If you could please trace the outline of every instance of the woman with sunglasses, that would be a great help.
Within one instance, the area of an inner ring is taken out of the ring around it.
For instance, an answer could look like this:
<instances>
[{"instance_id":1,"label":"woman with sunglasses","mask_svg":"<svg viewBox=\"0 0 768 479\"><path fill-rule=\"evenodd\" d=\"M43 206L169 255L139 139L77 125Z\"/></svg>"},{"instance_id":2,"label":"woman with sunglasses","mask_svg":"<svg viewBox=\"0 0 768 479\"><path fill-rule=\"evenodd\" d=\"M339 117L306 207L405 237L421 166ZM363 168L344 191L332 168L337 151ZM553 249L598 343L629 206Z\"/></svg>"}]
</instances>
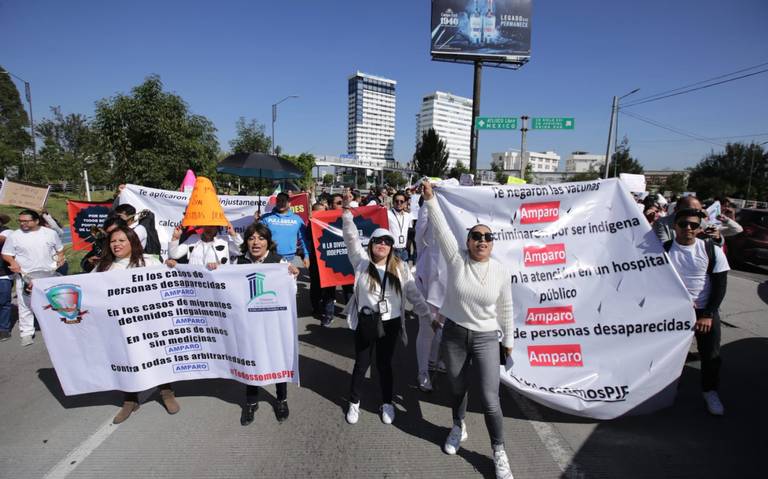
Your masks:
<instances>
[{"instance_id":1,"label":"woman with sunglasses","mask_svg":"<svg viewBox=\"0 0 768 479\"><path fill-rule=\"evenodd\" d=\"M343 237L348 250L348 256L355 273L353 296L347 307L349 327L355 331L355 361L351 381L349 403L346 419L350 424L358 423L362 385L366 371L371 363L374 347L376 351L376 365L378 370L382 397L381 420L386 424L391 424L396 416L393 401L393 381L392 360L398 337L407 345L407 337L404 325L406 299L413 304L413 311L420 317L430 318L430 311L423 297L417 288L409 269L393 252L394 238L390 231L379 227L372 234L367 249L363 248L347 201L345 200L343 218ZM380 316L384 332L383 336L374 338L366 335L359 326L358 317L359 312Z\"/></svg>"},{"instance_id":2,"label":"woman with sunglasses","mask_svg":"<svg viewBox=\"0 0 768 479\"><path fill-rule=\"evenodd\" d=\"M452 402L453 426L443 447L446 454L456 454L467 435L464 419L467 405L468 379L473 377L480 381L482 394L481 402L491 442L496 474L498 478L511 478L512 474L504 448L503 421L499 398L500 371L499 364L499 334L506 355L511 354L513 343L513 312L510 273L504 265L491 257L494 235L488 226L481 224L471 227L466 241L467 251L460 251L455 237L449 228L429 182L424 180L422 193L436 240L446 262L448 282L440 314L445 317L442 339L442 354L453 397Z\"/></svg>"}]
</instances>

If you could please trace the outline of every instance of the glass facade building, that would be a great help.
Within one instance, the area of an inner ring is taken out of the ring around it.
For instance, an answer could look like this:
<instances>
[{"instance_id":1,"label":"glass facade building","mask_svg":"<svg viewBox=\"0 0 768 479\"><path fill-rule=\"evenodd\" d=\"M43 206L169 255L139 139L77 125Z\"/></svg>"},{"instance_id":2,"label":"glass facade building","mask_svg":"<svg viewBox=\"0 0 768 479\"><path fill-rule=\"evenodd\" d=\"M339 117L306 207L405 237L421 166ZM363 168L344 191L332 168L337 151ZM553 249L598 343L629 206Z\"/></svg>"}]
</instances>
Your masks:
<instances>
[{"instance_id":1,"label":"glass facade building","mask_svg":"<svg viewBox=\"0 0 768 479\"><path fill-rule=\"evenodd\" d=\"M357 72L348 79L348 130L347 147L349 155L355 155L359 160L383 161L394 161L395 113L396 102L395 97L396 81L372 75Z\"/></svg>"}]
</instances>

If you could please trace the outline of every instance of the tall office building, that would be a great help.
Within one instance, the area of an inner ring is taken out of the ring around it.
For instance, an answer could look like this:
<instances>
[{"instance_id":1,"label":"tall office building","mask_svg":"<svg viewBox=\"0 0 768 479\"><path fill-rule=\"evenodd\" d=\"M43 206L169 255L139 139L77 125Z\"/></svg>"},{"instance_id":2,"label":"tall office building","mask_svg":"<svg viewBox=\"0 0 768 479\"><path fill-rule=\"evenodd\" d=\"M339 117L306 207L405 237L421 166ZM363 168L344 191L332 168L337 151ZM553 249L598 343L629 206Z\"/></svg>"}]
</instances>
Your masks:
<instances>
[{"instance_id":1,"label":"tall office building","mask_svg":"<svg viewBox=\"0 0 768 479\"><path fill-rule=\"evenodd\" d=\"M566 171L572 173L577 173L586 172L591 170L599 172L603 169L605 162L605 155L596 155L581 151L575 151L570 154L566 161Z\"/></svg>"},{"instance_id":2,"label":"tall office building","mask_svg":"<svg viewBox=\"0 0 768 479\"><path fill-rule=\"evenodd\" d=\"M469 167L470 155L470 143L473 100L443 92L437 91L424 97L422 103L420 111L416 116L417 123L416 136L416 146L420 143L423 133L432 128L436 131L440 138L446 142L446 146L449 152L449 169L461 161L465 167Z\"/></svg>"},{"instance_id":3,"label":"tall office building","mask_svg":"<svg viewBox=\"0 0 768 479\"><path fill-rule=\"evenodd\" d=\"M355 156L360 160L379 162L394 161L395 113L395 91L396 81L376 76L365 74L358 71L348 79L348 153Z\"/></svg>"}]
</instances>

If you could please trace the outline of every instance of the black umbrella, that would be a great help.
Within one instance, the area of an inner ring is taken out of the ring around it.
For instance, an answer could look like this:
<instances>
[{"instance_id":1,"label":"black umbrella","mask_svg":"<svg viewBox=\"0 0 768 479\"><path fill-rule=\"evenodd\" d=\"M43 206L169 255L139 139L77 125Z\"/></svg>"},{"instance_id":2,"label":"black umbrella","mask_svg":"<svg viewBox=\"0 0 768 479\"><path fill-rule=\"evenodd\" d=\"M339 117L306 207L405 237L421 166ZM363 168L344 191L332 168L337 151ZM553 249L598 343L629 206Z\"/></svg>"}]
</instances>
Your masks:
<instances>
[{"instance_id":1,"label":"black umbrella","mask_svg":"<svg viewBox=\"0 0 768 479\"><path fill-rule=\"evenodd\" d=\"M216 168L218 172L232 174L238 176L242 176L276 180L283 179L298 179L304 177L304 173L291 162L280 157L263 153L253 152L255 153L237 153L229 156L220 162Z\"/></svg>"},{"instance_id":2,"label":"black umbrella","mask_svg":"<svg viewBox=\"0 0 768 479\"><path fill-rule=\"evenodd\" d=\"M273 180L288 179L298 179L304 177L304 173L300 170L291 162L277 156L256 152L251 153L238 153L228 156L217 165L217 172L232 174L237 176L254 177L260 179L269 179ZM261 204L259 204L258 212L261 213Z\"/></svg>"}]
</instances>

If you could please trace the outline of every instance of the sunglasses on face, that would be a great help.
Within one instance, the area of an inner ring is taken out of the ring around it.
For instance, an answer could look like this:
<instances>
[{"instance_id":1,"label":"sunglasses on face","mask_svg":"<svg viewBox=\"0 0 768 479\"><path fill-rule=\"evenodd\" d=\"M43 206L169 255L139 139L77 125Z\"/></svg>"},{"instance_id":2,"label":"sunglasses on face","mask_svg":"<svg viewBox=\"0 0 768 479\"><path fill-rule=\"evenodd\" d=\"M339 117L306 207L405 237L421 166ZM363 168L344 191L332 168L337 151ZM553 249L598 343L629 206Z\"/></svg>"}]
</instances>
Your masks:
<instances>
[{"instance_id":1,"label":"sunglasses on face","mask_svg":"<svg viewBox=\"0 0 768 479\"><path fill-rule=\"evenodd\" d=\"M336 201L335 200L334 205L341 205L344 203L341 201Z\"/></svg>"},{"instance_id":2,"label":"sunglasses on face","mask_svg":"<svg viewBox=\"0 0 768 479\"><path fill-rule=\"evenodd\" d=\"M395 202L393 203L397 204L401 204L407 202L404 200L397 199L393 201Z\"/></svg>"},{"instance_id":3,"label":"sunglasses on face","mask_svg":"<svg viewBox=\"0 0 768 479\"><path fill-rule=\"evenodd\" d=\"M485 233L483 233L476 231L474 231L469 234L469 238L474 241L479 241L484 240L485 242L489 242L489 243L494 241L493 234L489 232Z\"/></svg>"},{"instance_id":4,"label":"sunglasses on face","mask_svg":"<svg viewBox=\"0 0 768 479\"><path fill-rule=\"evenodd\" d=\"M379 244L383 244L387 246L393 246L394 242L392 238L386 237L380 237L371 239L372 243L377 245Z\"/></svg>"},{"instance_id":5,"label":"sunglasses on face","mask_svg":"<svg viewBox=\"0 0 768 479\"><path fill-rule=\"evenodd\" d=\"M684 229L690 229L695 230L700 228L701 224L698 222L682 221L678 221L676 224L679 228Z\"/></svg>"}]
</instances>

